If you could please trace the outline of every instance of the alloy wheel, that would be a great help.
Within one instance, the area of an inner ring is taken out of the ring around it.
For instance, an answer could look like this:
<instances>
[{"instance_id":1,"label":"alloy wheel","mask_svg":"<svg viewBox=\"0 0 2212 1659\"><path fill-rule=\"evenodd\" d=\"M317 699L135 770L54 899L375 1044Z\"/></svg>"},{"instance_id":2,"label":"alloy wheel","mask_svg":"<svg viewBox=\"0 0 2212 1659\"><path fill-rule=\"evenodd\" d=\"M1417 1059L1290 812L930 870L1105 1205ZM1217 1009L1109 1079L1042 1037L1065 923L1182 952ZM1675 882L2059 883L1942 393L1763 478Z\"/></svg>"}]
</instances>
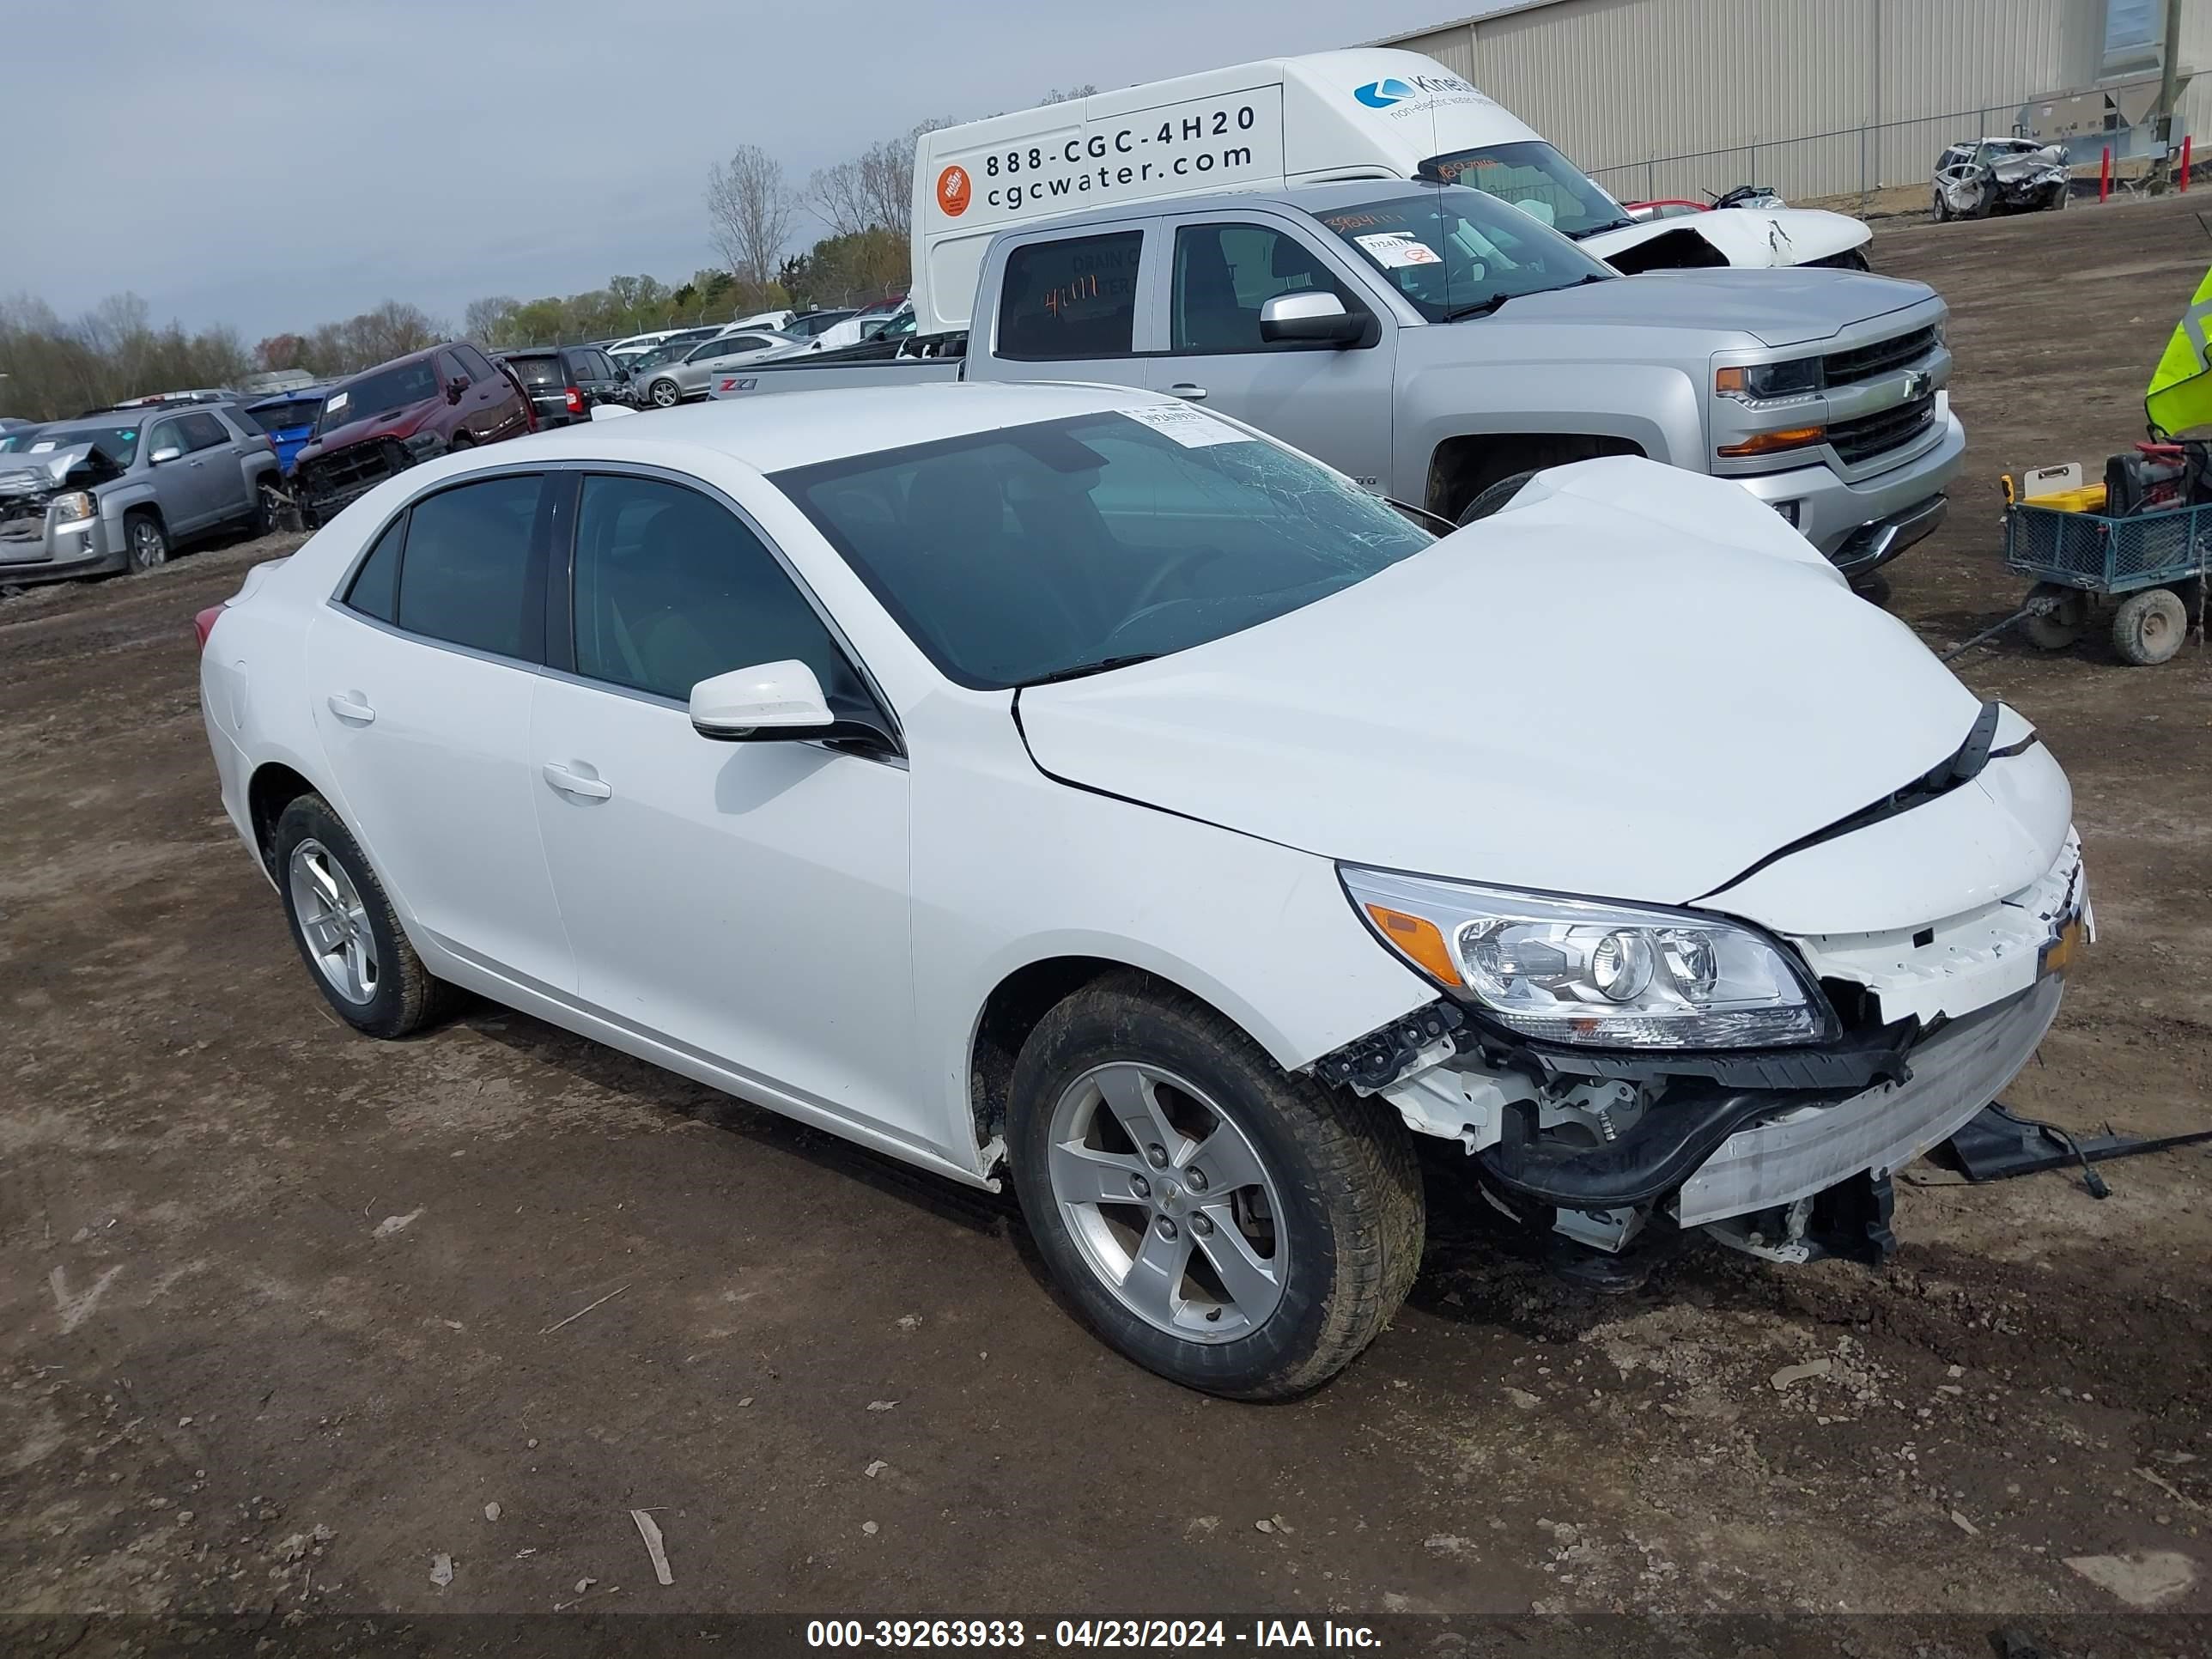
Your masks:
<instances>
[{"instance_id":1,"label":"alloy wheel","mask_svg":"<svg viewBox=\"0 0 2212 1659\"><path fill-rule=\"evenodd\" d=\"M1181 1340L1213 1344L1247 1336L1266 1323L1282 1301L1288 1261L1278 1188L1249 1138L1222 1109L1192 1083L1161 1068L1133 1060L1096 1067L1075 1079L1054 1106L1048 1166L1054 1200L1087 1267L1125 1307L1151 1325Z\"/></svg>"},{"instance_id":2,"label":"alloy wheel","mask_svg":"<svg viewBox=\"0 0 2212 1659\"><path fill-rule=\"evenodd\" d=\"M331 988L350 1004L365 1005L374 1000L380 982L377 945L358 890L343 866L321 842L309 837L297 843L289 860L288 879L294 910L311 959Z\"/></svg>"},{"instance_id":3,"label":"alloy wheel","mask_svg":"<svg viewBox=\"0 0 2212 1659\"><path fill-rule=\"evenodd\" d=\"M133 568L139 570L149 570L166 562L167 553L166 540L160 528L149 519L141 518L133 521L130 532L130 558Z\"/></svg>"}]
</instances>

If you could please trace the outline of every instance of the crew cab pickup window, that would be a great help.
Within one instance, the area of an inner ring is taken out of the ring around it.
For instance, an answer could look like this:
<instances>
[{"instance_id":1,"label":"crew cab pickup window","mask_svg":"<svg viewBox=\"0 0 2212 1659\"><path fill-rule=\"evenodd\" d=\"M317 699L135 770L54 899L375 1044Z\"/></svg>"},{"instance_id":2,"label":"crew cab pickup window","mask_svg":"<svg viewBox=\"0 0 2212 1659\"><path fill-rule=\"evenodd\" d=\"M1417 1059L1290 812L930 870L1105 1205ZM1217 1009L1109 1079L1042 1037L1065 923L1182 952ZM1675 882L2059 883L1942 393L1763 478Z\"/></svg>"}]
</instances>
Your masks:
<instances>
[{"instance_id":1,"label":"crew cab pickup window","mask_svg":"<svg viewBox=\"0 0 2212 1659\"><path fill-rule=\"evenodd\" d=\"M1125 356L1133 351L1142 232L1133 230L1036 242L1015 248L1008 255L1000 299L997 355L1010 359L1036 361Z\"/></svg>"},{"instance_id":2,"label":"crew cab pickup window","mask_svg":"<svg viewBox=\"0 0 2212 1659\"><path fill-rule=\"evenodd\" d=\"M1283 293L1334 292L1352 311L1364 308L1301 240L1285 231L1256 223L1186 225L1176 231L1171 299L1171 346L1177 352L1207 353L1301 349L1293 343L1271 347L1261 340L1259 319L1264 301Z\"/></svg>"}]
</instances>

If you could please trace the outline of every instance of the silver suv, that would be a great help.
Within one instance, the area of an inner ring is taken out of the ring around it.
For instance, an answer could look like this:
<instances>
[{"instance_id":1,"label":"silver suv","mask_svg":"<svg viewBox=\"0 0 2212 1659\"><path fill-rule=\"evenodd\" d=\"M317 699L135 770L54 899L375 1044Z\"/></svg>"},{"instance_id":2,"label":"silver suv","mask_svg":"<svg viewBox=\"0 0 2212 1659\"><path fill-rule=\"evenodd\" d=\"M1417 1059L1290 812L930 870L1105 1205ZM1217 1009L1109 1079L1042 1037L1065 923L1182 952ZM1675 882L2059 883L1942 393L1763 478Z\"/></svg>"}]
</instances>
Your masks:
<instances>
[{"instance_id":1,"label":"silver suv","mask_svg":"<svg viewBox=\"0 0 2212 1659\"><path fill-rule=\"evenodd\" d=\"M27 448L0 456L0 584L13 585L117 571L142 571L162 563L177 544L234 526L260 532L271 528L280 503L278 460L272 441L234 404L209 404L162 410L119 409L46 425Z\"/></svg>"}]
</instances>

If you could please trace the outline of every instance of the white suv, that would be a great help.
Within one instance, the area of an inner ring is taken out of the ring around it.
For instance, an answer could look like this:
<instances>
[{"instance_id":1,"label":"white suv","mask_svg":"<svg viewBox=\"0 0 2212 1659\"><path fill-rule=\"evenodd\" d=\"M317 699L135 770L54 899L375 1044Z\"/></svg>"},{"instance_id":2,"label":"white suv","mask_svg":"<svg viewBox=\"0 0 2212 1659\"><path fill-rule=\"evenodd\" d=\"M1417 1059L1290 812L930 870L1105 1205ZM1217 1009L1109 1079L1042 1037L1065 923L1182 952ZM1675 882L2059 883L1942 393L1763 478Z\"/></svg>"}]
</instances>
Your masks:
<instances>
[{"instance_id":1,"label":"white suv","mask_svg":"<svg viewBox=\"0 0 2212 1659\"><path fill-rule=\"evenodd\" d=\"M1425 1225L1417 1146L1562 1248L1613 1261L1696 1229L1778 1261L1887 1249L1888 1176L1996 1096L2042 1038L2087 919L2066 780L2022 719L1973 695L1768 510L1734 485L1625 458L1545 472L1494 517L1438 541L1337 474L1239 424L1141 391L1045 385L827 392L569 428L423 465L373 489L204 625L202 698L226 810L279 893L318 988L360 1030L394 1037L438 1018L462 987L968 1184L1012 1183L1041 1250L1096 1328L1136 1361L1198 1389L1275 1398L1322 1383L1380 1333L1414 1278Z\"/></svg>"}]
</instances>

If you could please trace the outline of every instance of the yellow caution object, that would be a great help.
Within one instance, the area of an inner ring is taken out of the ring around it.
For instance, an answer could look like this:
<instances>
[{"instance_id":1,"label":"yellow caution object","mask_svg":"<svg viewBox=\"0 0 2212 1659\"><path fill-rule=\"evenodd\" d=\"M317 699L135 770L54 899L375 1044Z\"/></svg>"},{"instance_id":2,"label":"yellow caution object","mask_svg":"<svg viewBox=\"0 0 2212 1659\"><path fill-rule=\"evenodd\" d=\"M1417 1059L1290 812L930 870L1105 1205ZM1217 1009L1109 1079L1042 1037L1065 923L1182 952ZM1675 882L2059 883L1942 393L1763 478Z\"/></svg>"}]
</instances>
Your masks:
<instances>
[{"instance_id":1,"label":"yellow caution object","mask_svg":"<svg viewBox=\"0 0 2212 1659\"><path fill-rule=\"evenodd\" d=\"M2209 270L2172 333L2147 388L2144 408L2151 428L2159 434L2172 437L2212 423L2212 357L2208 357L2208 331L2212 329L2212 270Z\"/></svg>"}]
</instances>

